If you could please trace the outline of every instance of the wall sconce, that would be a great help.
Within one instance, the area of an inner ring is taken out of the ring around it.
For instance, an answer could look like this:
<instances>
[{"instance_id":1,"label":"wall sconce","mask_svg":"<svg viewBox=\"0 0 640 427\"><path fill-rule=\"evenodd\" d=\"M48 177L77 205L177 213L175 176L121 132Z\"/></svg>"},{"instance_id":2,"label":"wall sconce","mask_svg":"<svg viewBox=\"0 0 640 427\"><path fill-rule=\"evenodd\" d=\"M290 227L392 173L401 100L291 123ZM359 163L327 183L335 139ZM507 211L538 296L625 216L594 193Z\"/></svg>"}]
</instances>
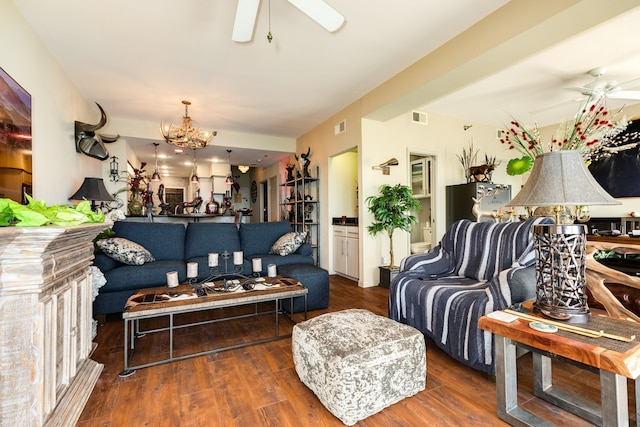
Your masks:
<instances>
[{"instance_id":1,"label":"wall sconce","mask_svg":"<svg viewBox=\"0 0 640 427\"><path fill-rule=\"evenodd\" d=\"M119 169L118 171L119 166L116 155L111 158L110 167L110 173L109 177L110 181L114 182L118 181L119 177Z\"/></svg>"},{"instance_id":2,"label":"wall sconce","mask_svg":"<svg viewBox=\"0 0 640 427\"><path fill-rule=\"evenodd\" d=\"M390 166L397 166L399 163L397 159L396 158L392 158L381 164L376 166L372 166L372 170L382 170L383 175L389 175L390 173Z\"/></svg>"}]
</instances>

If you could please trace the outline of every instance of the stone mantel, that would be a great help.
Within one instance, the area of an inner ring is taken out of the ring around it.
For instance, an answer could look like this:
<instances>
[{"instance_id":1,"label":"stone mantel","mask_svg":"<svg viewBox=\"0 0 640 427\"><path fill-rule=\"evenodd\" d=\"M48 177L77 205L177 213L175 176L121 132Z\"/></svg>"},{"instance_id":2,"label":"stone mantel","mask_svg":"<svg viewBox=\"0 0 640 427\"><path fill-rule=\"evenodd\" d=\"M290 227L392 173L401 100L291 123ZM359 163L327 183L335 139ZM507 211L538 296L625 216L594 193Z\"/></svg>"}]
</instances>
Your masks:
<instances>
[{"instance_id":1,"label":"stone mantel","mask_svg":"<svg viewBox=\"0 0 640 427\"><path fill-rule=\"evenodd\" d=\"M92 239L111 224L100 223L68 227L1 227L0 232L0 411L2 425L62 425L66 426L75 424L102 370L102 366L89 358L94 346L91 341L92 323L91 265L93 257Z\"/></svg>"}]
</instances>

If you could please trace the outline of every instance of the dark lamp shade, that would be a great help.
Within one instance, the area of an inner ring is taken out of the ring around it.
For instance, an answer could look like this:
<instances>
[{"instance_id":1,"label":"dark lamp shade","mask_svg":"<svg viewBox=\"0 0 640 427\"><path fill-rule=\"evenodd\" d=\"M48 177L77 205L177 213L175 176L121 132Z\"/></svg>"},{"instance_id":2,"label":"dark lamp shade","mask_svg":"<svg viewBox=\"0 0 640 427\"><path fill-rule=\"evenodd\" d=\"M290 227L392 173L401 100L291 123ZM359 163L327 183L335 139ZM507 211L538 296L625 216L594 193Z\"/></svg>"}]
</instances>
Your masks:
<instances>
[{"instance_id":1,"label":"dark lamp shade","mask_svg":"<svg viewBox=\"0 0 640 427\"><path fill-rule=\"evenodd\" d=\"M597 182L587 168L582 153L577 150L561 150L543 154L536 157L530 176L518 194L509 202L506 206L526 206L530 207L549 206L611 205L621 204L607 193Z\"/></svg>"},{"instance_id":2,"label":"dark lamp shade","mask_svg":"<svg viewBox=\"0 0 640 427\"><path fill-rule=\"evenodd\" d=\"M69 200L86 200L94 202L97 201L113 201L115 200L105 187L102 178L84 178L84 181L81 186L73 195L69 197Z\"/></svg>"}]
</instances>

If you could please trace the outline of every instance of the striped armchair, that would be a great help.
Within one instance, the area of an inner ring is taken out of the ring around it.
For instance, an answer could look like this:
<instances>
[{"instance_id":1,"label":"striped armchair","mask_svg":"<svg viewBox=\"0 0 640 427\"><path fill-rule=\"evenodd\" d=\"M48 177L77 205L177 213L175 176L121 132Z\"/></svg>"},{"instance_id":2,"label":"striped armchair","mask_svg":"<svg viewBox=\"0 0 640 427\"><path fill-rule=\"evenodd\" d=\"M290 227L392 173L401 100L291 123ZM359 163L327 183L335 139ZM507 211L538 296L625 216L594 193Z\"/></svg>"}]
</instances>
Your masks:
<instances>
[{"instance_id":1,"label":"striped armchair","mask_svg":"<svg viewBox=\"0 0 640 427\"><path fill-rule=\"evenodd\" d=\"M478 319L484 314L535 298L535 253L533 249L532 225L554 223L551 218L534 218L523 222L508 223L474 222L463 220L454 223L436 247L426 253L408 256L402 260L399 273L392 282L389 292L389 318L417 328L455 359L475 369L495 374L493 335L477 328Z\"/></svg>"}]
</instances>

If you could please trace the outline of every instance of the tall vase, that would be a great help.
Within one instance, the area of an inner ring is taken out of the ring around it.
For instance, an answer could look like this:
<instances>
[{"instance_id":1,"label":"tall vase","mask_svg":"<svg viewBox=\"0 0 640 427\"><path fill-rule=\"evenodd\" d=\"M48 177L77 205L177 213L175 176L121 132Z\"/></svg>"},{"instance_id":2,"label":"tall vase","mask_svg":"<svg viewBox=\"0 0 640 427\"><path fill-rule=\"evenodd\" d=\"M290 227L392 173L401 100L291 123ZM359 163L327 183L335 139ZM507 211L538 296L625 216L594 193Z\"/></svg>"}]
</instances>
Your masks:
<instances>
[{"instance_id":1,"label":"tall vase","mask_svg":"<svg viewBox=\"0 0 640 427\"><path fill-rule=\"evenodd\" d=\"M143 208L143 203L141 195L139 192L132 192L130 199L128 203L128 211L130 216L141 216Z\"/></svg>"}]
</instances>

